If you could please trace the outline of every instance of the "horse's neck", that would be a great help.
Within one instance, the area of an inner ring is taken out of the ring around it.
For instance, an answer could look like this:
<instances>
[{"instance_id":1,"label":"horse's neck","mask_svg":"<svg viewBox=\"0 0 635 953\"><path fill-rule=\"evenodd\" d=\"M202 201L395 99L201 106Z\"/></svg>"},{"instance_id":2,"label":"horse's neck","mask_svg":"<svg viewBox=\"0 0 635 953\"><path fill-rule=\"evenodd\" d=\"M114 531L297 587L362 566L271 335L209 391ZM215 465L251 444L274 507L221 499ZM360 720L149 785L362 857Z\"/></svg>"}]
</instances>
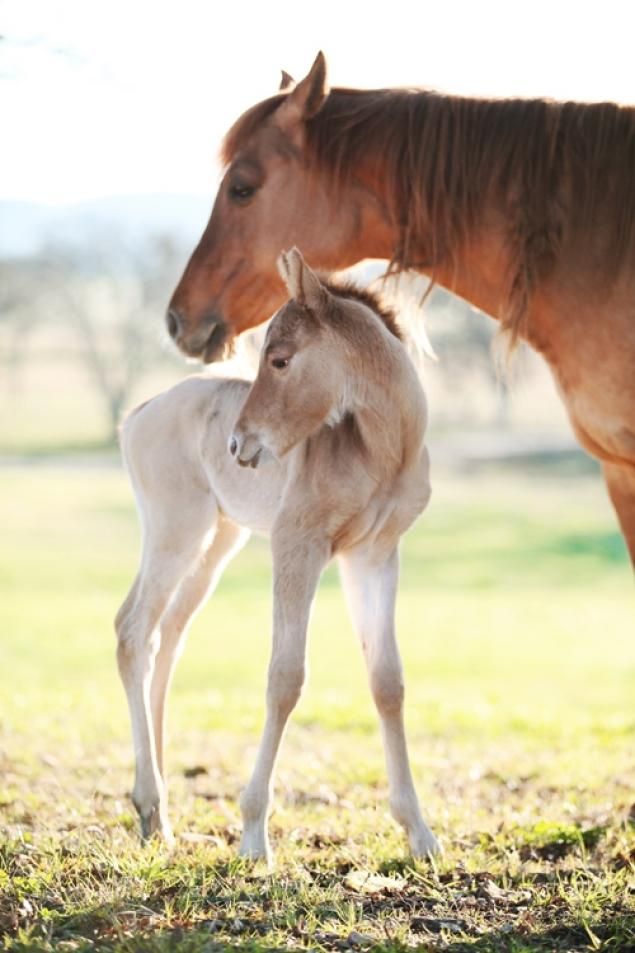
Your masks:
<instances>
[{"instance_id":1,"label":"horse's neck","mask_svg":"<svg viewBox=\"0 0 635 953\"><path fill-rule=\"evenodd\" d=\"M509 293L509 284L514 278L509 242L510 210L506 205L499 190L492 189L490 180L484 180L484 191L477 201L479 211L474 222L467 223L460 241L453 241L451 247L443 252L435 248L434 208L424 196L434 195L437 170L435 163L422 164L424 179L418 179L416 163L412 169L413 181L409 185L402 180L399 185L410 195L406 207L427 206L419 219L416 214L409 218L394 194L396 186L394 175L388 173L384 151L380 143L372 143L356 171L362 187L359 194L363 223L361 257L386 259L433 277L436 282L496 318L500 317ZM410 132L405 129L403 149L417 152L409 140ZM421 93L420 98L424 104L428 94Z\"/></svg>"},{"instance_id":2,"label":"horse's neck","mask_svg":"<svg viewBox=\"0 0 635 953\"><path fill-rule=\"evenodd\" d=\"M440 265L427 273L440 285L474 305L480 310L494 318L499 318L509 292L507 287L511 277L511 264L502 226L498 222L502 215L493 210L491 220L475 231L463 247L457 249L451 263Z\"/></svg>"},{"instance_id":3,"label":"horse's neck","mask_svg":"<svg viewBox=\"0 0 635 953\"><path fill-rule=\"evenodd\" d=\"M514 336L536 325L536 314L548 308L548 321L557 320L559 305L554 308L549 285L559 287L571 278L580 289L578 296L583 303L593 288L609 289L621 271L631 269L635 238L635 192L630 171L635 160L635 110L610 104L558 104L535 100L479 100L423 93L394 93L393 118L386 108L392 101L370 90L361 121L349 135L350 153L359 161L355 170L369 197L364 204L363 255L392 259L398 267L417 269L503 322ZM389 139L376 133L384 128L393 132ZM373 115L374 127L363 119Z\"/></svg>"},{"instance_id":4,"label":"horse's neck","mask_svg":"<svg viewBox=\"0 0 635 953\"><path fill-rule=\"evenodd\" d=\"M455 249L451 263L442 263L429 268L425 263L425 249L418 250L415 242L413 249L413 269L434 278L435 282L468 301L494 318L498 318L506 295L506 283L510 278L510 261L504 232L505 210L492 207L491 213L460 248ZM402 238L398 224L386 218L386 203L380 194L380 184L371 181L366 191L368 206L364 230L364 243L361 253L363 257L393 260ZM383 209L385 214L378 214L378 209Z\"/></svg>"}]
</instances>

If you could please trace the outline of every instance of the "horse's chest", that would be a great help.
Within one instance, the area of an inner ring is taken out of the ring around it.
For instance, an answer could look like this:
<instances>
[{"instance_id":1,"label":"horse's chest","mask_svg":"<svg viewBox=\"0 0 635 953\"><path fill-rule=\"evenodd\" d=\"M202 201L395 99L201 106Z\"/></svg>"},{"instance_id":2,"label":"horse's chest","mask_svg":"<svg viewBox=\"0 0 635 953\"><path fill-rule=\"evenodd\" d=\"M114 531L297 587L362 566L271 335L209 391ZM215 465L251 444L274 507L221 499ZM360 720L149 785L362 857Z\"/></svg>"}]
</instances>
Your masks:
<instances>
[{"instance_id":1,"label":"horse's chest","mask_svg":"<svg viewBox=\"0 0 635 953\"><path fill-rule=\"evenodd\" d=\"M619 358L615 353L611 354L598 343L594 350L592 342L581 342L577 349L551 356L549 363L578 438L585 449L599 459L608 460L620 459L635 462L635 353L629 354L627 348Z\"/></svg>"},{"instance_id":2,"label":"horse's chest","mask_svg":"<svg viewBox=\"0 0 635 953\"><path fill-rule=\"evenodd\" d=\"M635 461L635 309L633 303L635 288L629 283L617 289L610 299L583 295L575 283L570 281L566 291L555 291L538 299L530 320L529 340L549 364L579 440L588 451L600 459L621 459Z\"/></svg>"}]
</instances>

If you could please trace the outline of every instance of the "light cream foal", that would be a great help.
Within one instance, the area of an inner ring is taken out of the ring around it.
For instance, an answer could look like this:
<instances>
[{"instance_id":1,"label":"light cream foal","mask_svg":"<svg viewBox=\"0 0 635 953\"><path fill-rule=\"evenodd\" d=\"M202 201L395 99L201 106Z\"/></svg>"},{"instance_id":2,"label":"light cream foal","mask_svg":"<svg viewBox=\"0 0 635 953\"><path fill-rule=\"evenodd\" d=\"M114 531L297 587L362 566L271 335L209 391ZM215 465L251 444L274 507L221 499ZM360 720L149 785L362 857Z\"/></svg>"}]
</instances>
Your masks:
<instances>
[{"instance_id":1,"label":"light cream foal","mask_svg":"<svg viewBox=\"0 0 635 953\"><path fill-rule=\"evenodd\" d=\"M118 663L130 707L136 762L133 796L144 838L156 832L171 840L163 762L165 697L188 622L213 588L226 564L253 531L270 534L273 559L274 593L273 645L268 675L266 721L254 771L240 802L244 824L240 850L242 856L271 859L267 827L275 762L286 722L300 695L304 679L306 636L310 610L321 572L333 555L338 557L342 581L367 664L371 689L381 720L392 814L406 831L413 856L432 855L439 845L423 820L411 776L402 715L404 688L394 623L399 539L423 510L430 496L428 453L424 441L427 413L423 389L391 315L369 293L320 281L295 249L281 257L280 270L292 298L270 322L255 381L190 378L131 413L122 430L122 453L132 481L143 528L143 551L139 573L117 617Z\"/></svg>"}]
</instances>

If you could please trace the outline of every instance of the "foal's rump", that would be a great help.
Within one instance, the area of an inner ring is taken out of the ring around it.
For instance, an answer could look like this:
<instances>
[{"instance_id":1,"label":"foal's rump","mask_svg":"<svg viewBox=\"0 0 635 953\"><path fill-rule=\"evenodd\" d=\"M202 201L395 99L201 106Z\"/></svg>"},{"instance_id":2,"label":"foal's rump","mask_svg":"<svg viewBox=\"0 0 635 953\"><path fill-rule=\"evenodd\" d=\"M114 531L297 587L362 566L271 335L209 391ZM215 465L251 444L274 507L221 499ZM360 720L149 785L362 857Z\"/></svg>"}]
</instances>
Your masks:
<instances>
[{"instance_id":1,"label":"foal's rump","mask_svg":"<svg viewBox=\"0 0 635 953\"><path fill-rule=\"evenodd\" d=\"M132 410L123 423L120 432L120 443L125 466L134 482L147 480L164 484L181 472L191 481L202 466L201 449L204 439L209 449L209 438L211 431L230 430L234 414L238 413L249 385L242 381L207 378L203 376L192 376ZM219 434L217 451L225 452L226 446L221 446L222 434Z\"/></svg>"},{"instance_id":2,"label":"foal's rump","mask_svg":"<svg viewBox=\"0 0 635 953\"><path fill-rule=\"evenodd\" d=\"M173 527L186 522L186 510L193 506L205 505L211 524L215 519L216 507L200 456L201 435L209 414L218 402L217 388L220 382L198 378L190 378L134 409L125 420L120 431L120 441L123 460L133 488L145 539L161 536L163 529L171 523Z\"/></svg>"},{"instance_id":3,"label":"foal's rump","mask_svg":"<svg viewBox=\"0 0 635 953\"><path fill-rule=\"evenodd\" d=\"M257 471L238 468L228 452L228 439L251 385L250 381L200 375L190 377L132 411L123 424L120 434L122 455L133 486L142 523L147 529L148 523L178 525L177 513L183 520L186 510L201 504L220 511L234 522L253 530L267 533L270 529L279 503L284 466L276 461Z\"/></svg>"}]
</instances>

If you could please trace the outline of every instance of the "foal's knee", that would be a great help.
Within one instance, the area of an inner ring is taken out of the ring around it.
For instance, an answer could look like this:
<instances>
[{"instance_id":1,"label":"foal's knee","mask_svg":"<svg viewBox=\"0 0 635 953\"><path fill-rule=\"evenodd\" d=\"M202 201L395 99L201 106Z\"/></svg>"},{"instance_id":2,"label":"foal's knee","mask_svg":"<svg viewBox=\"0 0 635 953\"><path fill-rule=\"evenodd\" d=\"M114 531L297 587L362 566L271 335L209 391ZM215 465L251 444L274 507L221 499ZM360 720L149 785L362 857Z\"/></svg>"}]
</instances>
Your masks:
<instances>
[{"instance_id":1,"label":"foal's knee","mask_svg":"<svg viewBox=\"0 0 635 953\"><path fill-rule=\"evenodd\" d=\"M269 671L267 694L268 706L275 709L282 715L288 715L293 709L299 700L305 679L305 671L304 664L299 662L272 662Z\"/></svg>"},{"instance_id":2,"label":"foal's knee","mask_svg":"<svg viewBox=\"0 0 635 953\"><path fill-rule=\"evenodd\" d=\"M398 713L402 709L404 697L404 686L402 673L399 666L376 667L371 671L370 680L371 690L375 704L380 714L387 714Z\"/></svg>"},{"instance_id":3,"label":"foal's knee","mask_svg":"<svg viewBox=\"0 0 635 953\"><path fill-rule=\"evenodd\" d=\"M120 611L115 622L115 627L117 638L117 648L116 652L118 669L121 677L124 682L134 675L144 675L151 671L159 645L159 634L155 630L145 637L132 622L130 613L124 614Z\"/></svg>"}]
</instances>

